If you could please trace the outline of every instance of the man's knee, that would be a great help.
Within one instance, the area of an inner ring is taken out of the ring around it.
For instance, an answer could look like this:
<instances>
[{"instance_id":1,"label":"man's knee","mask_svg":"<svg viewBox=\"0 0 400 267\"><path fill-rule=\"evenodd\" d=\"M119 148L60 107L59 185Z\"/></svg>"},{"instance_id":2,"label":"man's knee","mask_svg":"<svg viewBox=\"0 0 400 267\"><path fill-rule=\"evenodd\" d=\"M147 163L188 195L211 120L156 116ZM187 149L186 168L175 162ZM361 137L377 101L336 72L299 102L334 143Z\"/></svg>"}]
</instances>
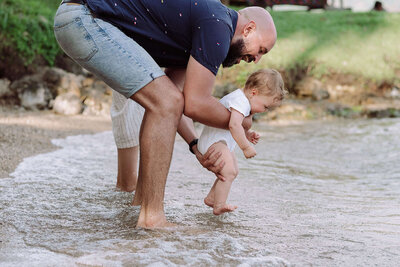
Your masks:
<instances>
[{"instance_id":1,"label":"man's knee","mask_svg":"<svg viewBox=\"0 0 400 267\"><path fill-rule=\"evenodd\" d=\"M170 98L168 102L168 106L167 108L172 112L176 112L180 114L180 116L183 112L184 106L184 99L183 95L180 91L176 90L171 90L171 94Z\"/></svg>"},{"instance_id":2,"label":"man's knee","mask_svg":"<svg viewBox=\"0 0 400 267\"><path fill-rule=\"evenodd\" d=\"M179 90L165 75L155 80L148 85L141 89L139 92L132 96L132 99L140 103L144 107L147 112L158 113L164 116L179 116L183 113L184 101L183 94Z\"/></svg>"},{"instance_id":3,"label":"man's knee","mask_svg":"<svg viewBox=\"0 0 400 267\"><path fill-rule=\"evenodd\" d=\"M158 113L162 113L160 114L164 117L179 117L182 115L184 106L184 99L182 93L178 91L174 90L170 90L159 102L157 105L153 106L153 112Z\"/></svg>"}]
</instances>

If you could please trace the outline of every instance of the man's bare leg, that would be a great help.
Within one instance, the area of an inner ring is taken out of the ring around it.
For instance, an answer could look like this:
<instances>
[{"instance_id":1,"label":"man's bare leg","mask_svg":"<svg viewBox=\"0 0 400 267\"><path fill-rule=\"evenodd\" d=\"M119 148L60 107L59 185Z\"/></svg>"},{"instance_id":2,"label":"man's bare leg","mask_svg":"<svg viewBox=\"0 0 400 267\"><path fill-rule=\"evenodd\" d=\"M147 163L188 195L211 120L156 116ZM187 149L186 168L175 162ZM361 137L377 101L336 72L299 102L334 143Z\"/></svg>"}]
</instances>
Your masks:
<instances>
[{"instance_id":1,"label":"man's bare leg","mask_svg":"<svg viewBox=\"0 0 400 267\"><path fill-rule=\"evenodd\" d=\"M166 227L170 226L165 217L163 204L166 181L171 161L174 142L178 124L183 111L183 98L182 94L176 86L165 75L154 80L132 96L132 99L138 102L145 108L145 112L140 133L140 154L139 173L137 187L137 191L135 195L133 204L137 203L141 204L141 208L137 225L137 227L151 228Z\"/></svg>"},{"instance_id":2,"label":"man's bare leg","mask_svg":"<svg viewBox=\"0 0 400 267\"><path fill-rule=\"evenodd\" d=\"M118 149L118 167L117 182L116 186L117 190L128 192L133 192L136 188L137 178L138 158L139 146L127 148L122 149Z\"/></svg>"}]
</instances>

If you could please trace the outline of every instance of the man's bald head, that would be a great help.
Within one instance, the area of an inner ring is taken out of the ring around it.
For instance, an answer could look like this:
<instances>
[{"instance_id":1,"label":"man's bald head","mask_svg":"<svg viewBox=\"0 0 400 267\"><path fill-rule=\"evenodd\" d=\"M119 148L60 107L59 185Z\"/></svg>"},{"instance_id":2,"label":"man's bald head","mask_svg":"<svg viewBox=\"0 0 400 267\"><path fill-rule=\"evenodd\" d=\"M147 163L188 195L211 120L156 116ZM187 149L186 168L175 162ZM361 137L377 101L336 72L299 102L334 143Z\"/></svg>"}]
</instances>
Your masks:
<instances>
[{"instance_id":1,"label":"man's bald head","mask_svg":"<svg viewBox=\"0 0 400 267\"><path fill-rule=\"evenodd\" d=\"M267 10L260 7L248 7L243 9L239 10L239 14L241 15L249 21L253 21L256 25L256 30L261 34L266 37L266 39L272 43L272 47L275 44L277 36L277 34L275 26L273 20L271 16Z\"/></svg>"}]
</instances>

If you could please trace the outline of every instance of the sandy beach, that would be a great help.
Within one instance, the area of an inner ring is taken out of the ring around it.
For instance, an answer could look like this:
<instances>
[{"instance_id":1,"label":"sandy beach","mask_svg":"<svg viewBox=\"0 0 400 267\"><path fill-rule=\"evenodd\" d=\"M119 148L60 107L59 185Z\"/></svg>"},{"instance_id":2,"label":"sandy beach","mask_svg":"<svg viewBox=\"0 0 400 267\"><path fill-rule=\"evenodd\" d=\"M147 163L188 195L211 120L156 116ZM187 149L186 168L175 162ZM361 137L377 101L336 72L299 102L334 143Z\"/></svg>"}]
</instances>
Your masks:
<instances>
[{"instance_id":1,"label":"sandy beach","mask_svg":"<svg viewBox=\"0 0 400 267\"><path fill-rule=\"evenodd\" d=\"M0 106L0 178L4 178L9 176L23 159L30 156L55 150L57 147L51 143L51 139L64 138L71 135L88 134L111 130L111 121L109 117L105 116L90 116L80 115L70 116L58 115L51 111L26 111L18 107Z\"/></svg>"}]
</instances>

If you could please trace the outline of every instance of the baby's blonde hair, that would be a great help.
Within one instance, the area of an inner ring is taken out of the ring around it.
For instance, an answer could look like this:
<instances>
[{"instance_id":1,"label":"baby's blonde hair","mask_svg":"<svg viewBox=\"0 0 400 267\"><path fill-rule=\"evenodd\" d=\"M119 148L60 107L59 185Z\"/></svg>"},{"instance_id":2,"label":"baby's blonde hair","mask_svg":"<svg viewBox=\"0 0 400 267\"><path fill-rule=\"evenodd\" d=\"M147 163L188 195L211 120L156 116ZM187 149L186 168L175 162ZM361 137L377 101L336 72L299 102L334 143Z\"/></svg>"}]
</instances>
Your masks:
<instances>
[{"instance_id":1,"label":"baby's blonde hair","mask_svg":"<svg viewBox=\"0 0 400 267\"><path fill-rule=\"evenodd\" d=\"M275 101L282 101L288 92L284 87L284 83L281 74L277 71L273 69L260 69L249 76L245 84L245 90L252 89L258 89L259 93L263 95L274 96Z\"/></svg>"}]
</instances>

